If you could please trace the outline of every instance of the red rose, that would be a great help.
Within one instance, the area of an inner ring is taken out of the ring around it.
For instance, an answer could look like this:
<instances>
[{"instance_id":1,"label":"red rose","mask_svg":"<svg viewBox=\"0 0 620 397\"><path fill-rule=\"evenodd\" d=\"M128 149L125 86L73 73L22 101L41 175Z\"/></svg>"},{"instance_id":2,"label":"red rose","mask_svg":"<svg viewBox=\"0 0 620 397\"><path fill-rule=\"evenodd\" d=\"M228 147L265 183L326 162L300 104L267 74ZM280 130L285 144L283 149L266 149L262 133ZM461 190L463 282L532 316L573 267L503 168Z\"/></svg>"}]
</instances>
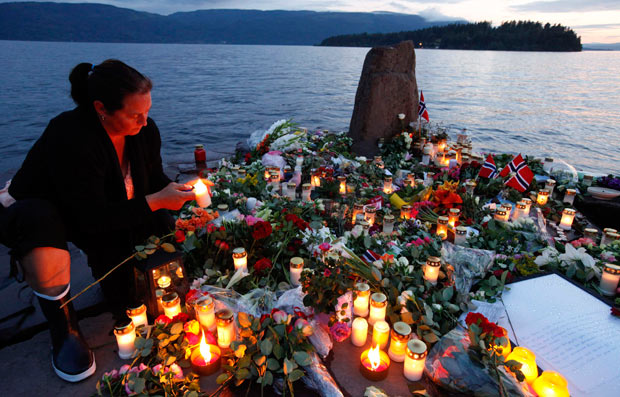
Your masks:
<instances>
[{"instance_id":1,"label":"red rose","mask_svg":"<svg viewBox=\"0 0 620 397\"><path fill-rule=\"evenodd\" d=\"M164 326L169 325L172 321L170 318L165 315L162 314L157 317L154 322L156 326L157 325L162 325Z\"/></svg>"},{"instance_id":2,"label":"red rose","mask_svg":"<svg viewBox=\"0 0 620 397\"><path fill-rule=\"evenodd\" d=\"M185 235L183 231L181 230L176 230L175 233L175 238L177 243L180 243L184 241L185 239Z\"/></svg>"},{"instance_id":3,"label":"red rose","mask_svg":"<svg viewBox=\"0 0 620 397\"><path fill-rule=\"evenodd\" d=\"M497 338L501 338L502 337L507 336L507 331L503 328L499 326L495 326L495 328L493 331L493 336Z\"/></svg>"},{"instance_id":4,"label":"red rose","mask_svg":"<svg viewBox=\"0 0 620 397\"><path fill-rule=\"evenodd\" d=\"M172 322L187 322L189 319L190 318L188 314L181 312L172 318Z\"/></svg>"},{"instance_id":5,"label":"red rose","mask_svg":"<svg viewBox=\"0 0 620 397\"><path fill-rule=\"evenodd\" d=\"M308 223L296 215L294 214L286 214L285 216L285 220L294 224L297 228L301 230L305 230L309 227Z\"/></svg>"},{"instance_id":6,"label":"red rose","mask_svg":"<svg viewBox=\"0 0 620 397\"><path fill-rule=\"evenodd\" d=\"M257 274L262 274L263 272L264 271L272 268L272 263L270 259L268 258L262 258L254 264L254 269Z\"/></svg>"},{"instance_id":7,"label":"red rose","mask_svg":"<svg viewBox=\"0 0 620 397\"><path fill-rule=\"evenodd\" d=\"M506 283L510 283L513 279L514 278L511 272L507 270L503 270L499 269L493 272L494 276L498 278L499 279L501 279L502 275L505 271L508 272L508 273L506 277Z\"/></svg>"},{"instance_id":8,"label":"red rose","mask_svg":"<svg viewBox=\"0 0 620 397\"><path fill-rule=\"evenodd\" d=\"M331 270L327 268L326 268L324 272L324 277L328 277L331 276Z\"/></svg>"},{"instance_id":9,"label":"red rose","mask_svg":"<svg viewBox=\"0 0 620 397\"><path fill-rule=\"evenodd\" d=\"M186 303L190 304L190 305L194 303L198 298L202 297L203 294L201 290L195 289L190 289L185 298Z\"/></svg>"},{"instance_id":10,"label":"red rose","mask_svg":"<svg viewBox=\"0 0 620 397\"><path fill-rule=\"evenodd\" d=\"M272 227L270 223L265 221L260 221L256 223L255 222L253 229L252 235L255 240L259 240L268 237L272 232Z\"/></svg>"},{"instance_id":11,"label":"red rose","mask_svg":"<svg viewBox=\"0 0 620 397\"><path fill-rule=\"evenodd\" d=\"M483 321L488 321L485 316L480 313L477 313L471 312L467 314L465 321L468 326L472 324L478 324L478 320Z\"/></svg>"},{"instance_id":12,"label":"red rose","mask_svg":"<svg viewBox=\"0 0 620 397\"><path fill-rule=\"evenodd\" d=\"M250 154L249 152L245 154L245 162L246 164L250 164L251 158L251 152Z\"/></svg>"}]
</instances>

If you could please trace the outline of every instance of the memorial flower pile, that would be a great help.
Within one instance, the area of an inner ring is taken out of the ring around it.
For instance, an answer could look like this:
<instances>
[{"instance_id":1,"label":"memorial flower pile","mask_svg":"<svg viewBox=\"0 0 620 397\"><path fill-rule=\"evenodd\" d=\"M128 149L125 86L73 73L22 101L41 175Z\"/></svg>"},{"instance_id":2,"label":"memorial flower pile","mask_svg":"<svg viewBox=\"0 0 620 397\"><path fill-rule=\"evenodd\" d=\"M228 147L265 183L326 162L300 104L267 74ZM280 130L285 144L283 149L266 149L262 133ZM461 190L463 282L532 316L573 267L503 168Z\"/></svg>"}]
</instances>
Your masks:
<instances>
[{"instance_id":1,"label":"memorial flower pile","mask_svg":"<svg viewBox=\"0 0 620 397\"><path fill-rule=\"evenodd\" d=\"M561 214L574 205L564 200L564 191L581 186L575 175L547 173L540 161L526 156L523 161L536 176L523 192L505 184L514 174L489 179L478 175L487 156L476 153L468 140L449 141L445 130L437 127L416 131L410 128L381 143L374 159L354 155L351 149L352 140L343 134L303 129L283 119L264 132L251 135L250 151L222 161L219 167L204 174L212 183L212 207L203 209L189 203L178 215L175 232L136 248L137 256L145 258L159 248L179 251L196 292L187 296L187 318L158 318L150 335L136 339L137 354L142 364L164 366L139 369L146 388L153 374L176 363L186 370L188 346L197 343L198 329L205 330L194 318L192 303L205 292L215 300L216 311L225 308L232 310L236 331L228 353L223 353L223 371L217 382L225 387L279 387L293 393L297 380L321 370L318 362L329 353L332 343L347 340L351 335L357 284L367 284L371 293L385 296L383 319L391 326L404 322L412 331L407 338L420 339L430 348L459 324L458 318L475 304L472 300L495 302L508 284L522 277L553 270L579 282L596 294L605 264L620 261L620 240L600 244L597 238L583 236L588 221L578 214L567 227ZM516 364L504 362L501 348L507 345L506 332L482 316L470 313L466 318L469 336L480 360L495 367L506 365L521 380ZM558 181L546 205L536 205L536 194L550 178ZM513 160L513 155L494 155L498 171ZM439 223L447 216L457 216L442 235L438 233ZM232 252L243 252L244 266L236 267ZM193 380L176 381L180 390L192 390ZM324 376L323 389L337 386ZM114 383L110 374L101 385ZM614 183L609 177L599 183ZM217 343L211 334L209 344Z\"/></svg>"}]
</instances>

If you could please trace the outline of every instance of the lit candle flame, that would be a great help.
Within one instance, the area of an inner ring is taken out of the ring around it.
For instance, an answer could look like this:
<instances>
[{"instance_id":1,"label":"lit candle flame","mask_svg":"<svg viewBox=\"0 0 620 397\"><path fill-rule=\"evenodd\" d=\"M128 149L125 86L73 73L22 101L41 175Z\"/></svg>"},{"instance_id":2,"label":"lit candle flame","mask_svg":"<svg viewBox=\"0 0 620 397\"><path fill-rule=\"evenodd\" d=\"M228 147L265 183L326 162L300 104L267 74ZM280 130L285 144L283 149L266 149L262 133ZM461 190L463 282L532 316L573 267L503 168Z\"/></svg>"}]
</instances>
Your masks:
<instances>
[{"instance_id":1,"label":"lit candle flame","mask_svg":"<svg viewBox=\"0 0 620 397\"><path fill-rule=\"evenodd\" d=\"M160 288L164 288L164 289L169 287L171 283L171 279L169 276L163 275L165 276L161 276L157 281L157 285L158 284Z\"/></svg>"},{"instance_id":2,"label":"lit candle flame","mask_svg":"<svg viewBox=\"0 0 620 397\"><path fill-rule=\"evenodd\" d=\"M212 357L209 346L206 344L205 340L204 329L202 332L202 336L199 349L201 355L206 363L210 362Z\"/></svg>"},{"instance_id":3,"label":"lit candle flame","mask_svg":"<svg viewBox=\"0 0 620 397\"><path fill-rule=\"evenodd\" d=\"M202 181L202 179L198 179L198 180L194 185L194 191L196 195L203 194L207 191L207 187Z\"/></svg>"},{"instance_id":4,"label":"lit candle flame","mask_svg":"<svg viewBox=\"0 0 620 397\"><path fill-rule=\"evenodd\" d=\"M379 345L378 344L373 348L369 349L367 357L368 357L369 362L371 365L371 370L376 371L380 364L381 364L380 353Z\"/></svg>"}]
</instances>

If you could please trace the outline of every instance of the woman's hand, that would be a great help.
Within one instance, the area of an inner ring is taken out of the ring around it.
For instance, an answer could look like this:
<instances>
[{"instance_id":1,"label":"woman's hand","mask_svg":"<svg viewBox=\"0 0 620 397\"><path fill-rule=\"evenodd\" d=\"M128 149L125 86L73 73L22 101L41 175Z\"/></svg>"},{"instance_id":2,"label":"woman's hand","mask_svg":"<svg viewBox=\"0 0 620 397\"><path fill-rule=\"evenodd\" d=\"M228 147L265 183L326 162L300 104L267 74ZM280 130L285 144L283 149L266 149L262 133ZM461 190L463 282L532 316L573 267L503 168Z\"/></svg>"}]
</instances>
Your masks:
<instances>
[{"instance_id":1,"label":"woman's hand","mask_svg":"<svg viewBox=\"0 0 620 397\"><path fill-rule=\"evenodd\" d=\"M152 211L155 211L160 209L179 210L183 205L187 201L195 199L195 195L193 191L193 187L191 185L181 184L171 182L163 189L158 192L146 196L147 203Z\"/></svg>"}]
</instances>

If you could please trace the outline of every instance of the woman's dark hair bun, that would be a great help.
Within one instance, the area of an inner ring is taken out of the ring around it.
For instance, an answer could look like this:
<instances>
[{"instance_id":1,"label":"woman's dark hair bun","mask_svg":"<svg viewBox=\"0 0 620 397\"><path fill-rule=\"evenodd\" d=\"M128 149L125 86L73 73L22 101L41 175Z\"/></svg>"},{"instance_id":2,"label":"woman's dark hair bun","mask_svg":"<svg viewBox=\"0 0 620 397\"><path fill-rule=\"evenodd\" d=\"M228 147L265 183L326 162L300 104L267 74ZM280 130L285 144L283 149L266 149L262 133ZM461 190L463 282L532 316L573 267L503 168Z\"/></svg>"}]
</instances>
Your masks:
<instances>
[{"instance_id":1,"label":"woman's dark hair bun","mask_svg":"<svg viewBox=\"0 0 620 397\"><path fill-rule=\"evenodd\" d=\"M98 65L87 63L81 63L74 67L69 77L71 84L71 97L78 106L91 106L95 100L101 101L108 112L114 112L122 108L124 99L128 94L147 93L152 89L152 81L133 68L118 60L109 59Z\"/></svg>"}]
</instances>

